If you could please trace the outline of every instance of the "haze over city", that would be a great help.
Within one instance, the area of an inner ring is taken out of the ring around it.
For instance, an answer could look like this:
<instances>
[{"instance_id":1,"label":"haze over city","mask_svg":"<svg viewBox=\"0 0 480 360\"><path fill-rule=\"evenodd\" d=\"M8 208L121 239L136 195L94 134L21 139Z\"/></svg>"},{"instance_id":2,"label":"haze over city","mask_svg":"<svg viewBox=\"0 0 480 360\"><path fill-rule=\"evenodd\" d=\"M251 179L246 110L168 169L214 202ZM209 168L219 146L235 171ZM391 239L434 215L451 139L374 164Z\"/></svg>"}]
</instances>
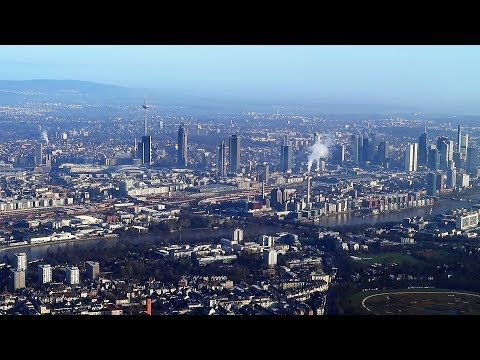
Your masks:
<instances>
[{"instance_id":1,"label":"haze over city","mask_svg":"<svg viewBox=\"0 0 480 360\"><path fill-rule=\"evenodd\" d=\"M233 105L260 103L286 106L294 104L308 107L314 104L320 109L324 108L333 112L371 112L374 105L382 111L402 111L450 114L455 113L480 114L480 105L477 100L480 94L480 46L377 46L348 45L291 46L266 45L242 46L227 45L117 46L90 45L80 46L61 45L56 46L3 46L0 55L0 79L7 80L53 79L90 81L148 90L159 89L169 93L192 96L197 101L204 99L229 102Z\"/></svg>"}]
</instances>

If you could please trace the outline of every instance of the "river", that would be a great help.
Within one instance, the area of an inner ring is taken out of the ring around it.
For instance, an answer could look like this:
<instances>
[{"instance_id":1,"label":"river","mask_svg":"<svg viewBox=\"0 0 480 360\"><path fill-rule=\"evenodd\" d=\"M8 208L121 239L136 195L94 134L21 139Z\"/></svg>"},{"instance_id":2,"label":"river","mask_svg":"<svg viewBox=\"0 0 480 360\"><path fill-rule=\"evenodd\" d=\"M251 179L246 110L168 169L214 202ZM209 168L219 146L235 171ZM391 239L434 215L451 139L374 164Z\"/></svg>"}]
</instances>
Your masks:
<instances>
[{"instance_id":1,"label":"river","mask_svg":"<svg viewBox=\"0 0 480 360\"><path fill-rule=\"evenodd\" d=\"M430 210L432 210L431 214L432 216L445 213L453 209L462 208L470 208L480 200L480 194L476 194L471 197L474 202L446 199L441 199L432 207L413 208L400 211L362 217L351 214L341 214L336 216L332 216L321 219L318 223L319 226L330 227L350 225L359 225L361 224L372 225L380 223L393 222L399 222L408 217L418 216L427 217L430 215Z\"/></svg>"},{"instance_id":2,"label":"river","mask_svg":"<svg viewBox=\"0 0 480 360\"><path fill-rule=\"evenodd\" d=\"M437 204L432 207L415 208L395 212L363 217L354 216L353 214L343 214L322 219L317 225L327 227L364 224L370 225L387 222L398 222L407 217L420 216L427 217L432 209L432 215L441 214L457 208L469 208L480 201L480 193L469 196L472 202L447 199L440 199ZM10 249L5 249L0 252L0 256L8 255L10 257L17 252L26 252L29 259L41 258L48 251L54 252L69 247L74 247L91 248L101 244L108 246L112 246L121 241L127 241L121 238L97 238L72 242L57 243ZM205 229L181 230L182 237L189 238L195 237L202 240L219 236L230 237L232 229L228 228L221 228L217 229ZM156 234L152 233L148 234L140 235L128 241L134 243L155 242L160 236L168 240L179 237L180 231L167 234ZM260 229L245 229L245 235L256 236L260 233L274 232L276 228L267 226Z\"/></svg>"}]
</instances>

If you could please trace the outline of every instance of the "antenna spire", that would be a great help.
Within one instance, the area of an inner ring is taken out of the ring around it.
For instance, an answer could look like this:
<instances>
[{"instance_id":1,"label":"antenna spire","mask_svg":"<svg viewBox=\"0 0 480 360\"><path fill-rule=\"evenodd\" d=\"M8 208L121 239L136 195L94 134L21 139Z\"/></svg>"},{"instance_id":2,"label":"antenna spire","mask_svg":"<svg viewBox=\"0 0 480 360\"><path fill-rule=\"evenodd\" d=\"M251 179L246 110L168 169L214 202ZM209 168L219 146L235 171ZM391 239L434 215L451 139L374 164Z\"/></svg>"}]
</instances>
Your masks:
<instances>
[{"instance_id":1,"label":"antenna spire","mask_svg":"<svg viewBox=\"0 0 480 360\"><path fill-rule=\"evenodd\" d=\"M148 135L147 134L147 110L149 107L148 103L147 102L147 95L145 91L145 100L143 106L144 110L144 136Z\"/></svg>"}]
</instances>

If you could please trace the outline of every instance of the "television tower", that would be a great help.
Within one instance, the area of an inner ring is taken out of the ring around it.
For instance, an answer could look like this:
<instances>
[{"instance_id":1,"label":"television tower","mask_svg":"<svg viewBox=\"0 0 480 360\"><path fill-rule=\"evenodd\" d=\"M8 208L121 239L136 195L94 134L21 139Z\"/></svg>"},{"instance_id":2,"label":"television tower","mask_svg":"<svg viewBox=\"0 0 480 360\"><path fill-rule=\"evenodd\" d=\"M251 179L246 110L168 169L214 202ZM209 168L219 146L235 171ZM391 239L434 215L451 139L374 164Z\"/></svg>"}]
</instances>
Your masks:
<instances>
[{"instance_id":1,"label":"television tower","mask_svg":"<svg viewBox=\"0 0 480 360\"><path fill-rule=\"evenodd\" d=\"M147 103L147 97L145 92L145 101L143 105L144 110L144 136L148 135L147 134L147 111L149 107L149 105Z\"/></svg>"}]
</instances>

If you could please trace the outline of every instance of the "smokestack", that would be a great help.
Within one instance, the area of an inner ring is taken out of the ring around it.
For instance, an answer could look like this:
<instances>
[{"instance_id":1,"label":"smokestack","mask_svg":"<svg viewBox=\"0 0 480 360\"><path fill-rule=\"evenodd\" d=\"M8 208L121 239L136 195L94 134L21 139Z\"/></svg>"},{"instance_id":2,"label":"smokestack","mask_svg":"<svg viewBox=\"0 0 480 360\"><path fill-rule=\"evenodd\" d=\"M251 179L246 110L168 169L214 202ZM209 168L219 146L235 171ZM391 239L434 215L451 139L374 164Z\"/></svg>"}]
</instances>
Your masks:
<instances>
[{"instance_id":1,"label":"smokestack","mask_svg":"<svg viewBox=\"0 0 480 360\"><path fill-rule=\"evenodd\" d=\"M309 176L307 176L307 204L310 204L311 190L311 177Z\"/></svg>"}]
</instances>

